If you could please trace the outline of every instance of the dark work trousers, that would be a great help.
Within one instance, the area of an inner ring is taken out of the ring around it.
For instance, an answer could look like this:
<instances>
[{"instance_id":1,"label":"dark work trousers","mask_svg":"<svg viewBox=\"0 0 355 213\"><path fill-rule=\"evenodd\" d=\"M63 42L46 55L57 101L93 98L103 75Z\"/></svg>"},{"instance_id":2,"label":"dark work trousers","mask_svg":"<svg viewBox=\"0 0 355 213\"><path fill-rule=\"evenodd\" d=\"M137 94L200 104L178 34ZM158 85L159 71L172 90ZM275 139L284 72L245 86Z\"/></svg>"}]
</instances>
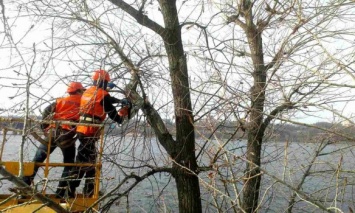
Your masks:
<instances>
[{"instance_id":1,"label":"dark work trousers","mask_svg":"<svg viewBox=\"0 0 355 213\"><path fill-rule=\"evenodd\" d=\"M89 167L74 167L71 172L70 176L75 178L76 180L69 182L70 187L70 191L74 191L80 185L81 179L85 176L85 183L83 193L86 197L92 196L94 192L95 182L94 178L95 176L95 170L96 172L94 165ZM96 143L99 139L99 137L88 137L80 133L77 133L80 144L78 148L78 152L76 158L76 163L96 163L97 152L96 147Z\"/></svg>"},{"instance_id":2,"label":"dark work trousers","mask_svg":"<svg viewBox=\"0 0 355 213\"><path fill-rule=\"evenodd\" d=\"M66 191L68 187L68 181L64 180L63 179L67 178L69 175L72 168L72 166L65 166L62 173L61 180L58 185L56 192L57 197L64 197ZM76 149L75 146L75 140L74 142L64 147L60 147L61 150L63 155L63 162L66 163L74 163ZM60 144L60 140L67 140L75 137L75 132L70 132L62 130L63 134L59 137L57 137L57 139L53 137L51 142L50 153L51 154ZM48 146L41 143L37 150L33 159L32 162L36 162L40 163L44 162L47 157ZM23 181L29 185L30 185L38 171L39 167L35 165L33 175L23 177ZM71 196L72 196L70 191L67 193Z\"/></svg>"}]
</instances>

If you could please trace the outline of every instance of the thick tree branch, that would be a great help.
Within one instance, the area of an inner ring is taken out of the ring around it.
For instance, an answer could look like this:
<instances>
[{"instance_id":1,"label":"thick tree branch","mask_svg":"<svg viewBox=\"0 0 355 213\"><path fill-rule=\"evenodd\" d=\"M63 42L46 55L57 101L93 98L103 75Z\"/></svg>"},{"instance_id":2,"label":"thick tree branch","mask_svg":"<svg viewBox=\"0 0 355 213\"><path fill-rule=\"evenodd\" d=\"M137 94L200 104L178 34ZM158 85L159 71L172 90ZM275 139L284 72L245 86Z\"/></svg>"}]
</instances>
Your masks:
<instances>
[{"instance_id":1,"label":"thick tree branch","mask_svg":"<svg viewBox=\"0 0 355 213\"><path fill-rule=\"evenodd\" d=\"M277 114L281 113L281 112L289 109L293 109L295 105L295 103L290 102L286 102L281 105L277 107L272 111L271 112L264 121L262 125L262 131L264 131L272 120L276 117Z\"/></svg>"},{"instance_id":2,"label":"thick tree branch","mask_svg":"<svg viewBox=\"0 0 355 213\"><path fill-rule=\"evenodd\" d=\"M139 76L139 70L127 56L123 51L118 44L114 42L113 44L115 48L121 59L127 68L131 70L132 77L131 81L127 86L126 91L129 91L125 94L136 104L137 104L146 116L150 124L162 145L167 151L171 156L173 148L171 148L175 142L172 136L169 132L162 119L157 111L150 103L147 98L146 94L144 93L144 89ZM136 84L140 85L143 96L139 95L136 89ZM110 40L113 41L115 40Z\"/></svg>"},{"instance_id":3,"label":"thick tree branch","mask_svg":"<svg viewBox=\"0 0 355 213\"><path fill-rule=\"evenodd\" d=\"M108 0L118 7L126 12L134 18L140 24L152 30L161 36L164 37L166 29L161 26L152 20L147 17L149 16L144 15L142 12L143 8L141 8L138 10L137 10L130 5L125 2L121 0Z\"/></svg>"}]
</instances>

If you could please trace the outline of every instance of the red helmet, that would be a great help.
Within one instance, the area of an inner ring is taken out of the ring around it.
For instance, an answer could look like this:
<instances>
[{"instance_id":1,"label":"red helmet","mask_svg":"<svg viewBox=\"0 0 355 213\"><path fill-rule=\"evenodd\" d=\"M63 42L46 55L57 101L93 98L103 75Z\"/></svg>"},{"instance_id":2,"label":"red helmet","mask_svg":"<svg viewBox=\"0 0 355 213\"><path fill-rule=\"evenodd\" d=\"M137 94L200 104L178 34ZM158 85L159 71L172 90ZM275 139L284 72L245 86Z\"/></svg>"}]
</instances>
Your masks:
<instances>
[{"instance_id":1,"label":"red helmet","mask_svg":"<svg viewBox=\"0 0 355 213\"><path fill-rule=\"evenodd\" d=\"M85 89L81 83L79 82L71 82L68 87L67 90L68 93L72 93L77 91L80 90L85 90Z\"/></svg>"},{"instance_id":2,"label":"red helmet","mask_svg":"<svg viewBox=\"0 0 355 213\"><path fill-rule=\"evenodd\" d=\"M94 72L92 78L95 81L101 80L110 81L110 77L108 73L109 72L107 72L104 70L97 70L95 71Z\"/></svg>"}]
</instances>

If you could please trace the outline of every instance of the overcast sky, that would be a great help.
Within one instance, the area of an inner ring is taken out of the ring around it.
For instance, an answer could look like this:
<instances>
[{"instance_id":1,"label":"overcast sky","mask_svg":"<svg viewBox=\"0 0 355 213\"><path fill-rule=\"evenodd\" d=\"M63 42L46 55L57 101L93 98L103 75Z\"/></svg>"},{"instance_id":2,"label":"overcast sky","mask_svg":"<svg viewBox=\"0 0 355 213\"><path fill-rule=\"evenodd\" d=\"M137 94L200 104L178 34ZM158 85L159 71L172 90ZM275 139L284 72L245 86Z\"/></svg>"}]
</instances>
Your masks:
<instances>
[{"instance_id":1,"label":"overcast sky","mask_svg":"<svg viewBox=\"0 0 355 213\"><path fill-rule=\"evenodd\" d=\"M23 17L15 20L10 18L8 24L11 25L11 35L18 49L14 48L14 44L9 41L9 37L5 36L4 23L1 21L0 32L0 37L1 41L0 46L0 108L7 111L2 111L0 115L9 115L19 111L24 107L23 103L26 98L26 94L24 90L26 79L25 74L31 71L31 76L37 80L31 85L31 91L35 97L31 98L30 105L36 114L55 98L65 95L66 84L72 79L82 81L85 86L89 86L91 82L88 76L82 76L78 79L72 77L76 69L65 63L60 63L57 61L52 61L47 65L46 56L50 53L44 53L40 50L46 49L46 45L50 45L50 43L44 43L44 38L50 37L51 33L49 25ZM319 120L332 121L333 117L333 113L325 113L319 110L315 110L308 115L298 115L300 120L311 123ZM350 116L355 106L349 99L353 95L351 91L343 92L344 98L344 102L333 103L345 116ZM35 66L31 67L33 59L33 45L35 45L37 53ZM45 76L41 73L43 66L48 66ZM194 41L191 36L191 41L188 41L193 49ZM9 17L17 15L11 13L10 7L8 12ZM25 62L27 66L20 66ZM154 18L159 20L160 15ZM191 31L187 30L185 36ZM190 16L194 14L189 11ZM195 73L197 76L201 73ZM331 47L328 51L332 51ZM191 72L195 71L191 68ZM330 43L330 46L335 44Z\"/></svg>"}]
</instances>

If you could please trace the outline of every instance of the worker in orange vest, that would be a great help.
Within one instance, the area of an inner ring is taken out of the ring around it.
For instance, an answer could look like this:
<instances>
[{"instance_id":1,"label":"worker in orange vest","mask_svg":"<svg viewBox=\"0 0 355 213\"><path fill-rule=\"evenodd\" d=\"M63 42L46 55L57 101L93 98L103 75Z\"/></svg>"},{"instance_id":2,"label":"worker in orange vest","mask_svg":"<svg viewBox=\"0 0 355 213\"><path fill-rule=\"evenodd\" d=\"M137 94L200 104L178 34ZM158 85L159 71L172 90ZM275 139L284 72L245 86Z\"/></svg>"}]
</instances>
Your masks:
<instances>
[{"instance_id":1,"label":"worker in orange vest","mask_svg":"<svg viewBox=\"0 0 355 213\"><path fill-rule=\"evenodd\" d=\"M81 97L85 89L80 82L71 82L67 89L69 96L59 98L53 103L46 107L42 115L43 120L65 121L78 122L79 120L79 110ZM41 127L47 137L47 142L49 139L48 137L51 133L51 139L50 154L58 147L60 148L63 154L63 163L74 163L75 156L76 126L67 125L63 124L57 127L55 124L42 123ZM42 163L47 158L48 144L40 144L32 161ZM64 197L65 193L67 190L68 182L64 180L60 180L56 193L56 197ZM33 175L23 177L23 181L29 185L31 184L37 172L39 167L35 166L34 173ZM64 179L68 176L72 166L65 166L62 173L61 179ZM69 190L68 194L70 194Z\"/></svg>"},{"instance_id":2,"label":"worker in orange vest","mask_svg":"<svg viewBox=\"0 0 355 213\"><path fill-rule=\"evenodd\" d=\"M129 109L127 108L117 111L113 104L120 102L126 105L131 105L127 98L120 100L111 96L110 95L107 90L107 86L110 79L109 74L104 70L96 70L93 74L92 78L93 82L93 86L89 87L84 93L81 99L80 108L80 123L99 124L103 123L107 115L112 120L120 124L129 113ZM95 144L99 139L102 128L82 125L78 125L76 130L80 144L78 148L78 152L76 158L76 163L95 163L96 161L97 153ZM95 169L94 165L89 167L74 167L70 176L75 178L77 180L69 182L70 188L71 191L75 192L76 187L80 186L81 178L85 176L84 195L88 197L93 195L95 183L93 179L95 176Z\"/></svg>"}]
</instances>

